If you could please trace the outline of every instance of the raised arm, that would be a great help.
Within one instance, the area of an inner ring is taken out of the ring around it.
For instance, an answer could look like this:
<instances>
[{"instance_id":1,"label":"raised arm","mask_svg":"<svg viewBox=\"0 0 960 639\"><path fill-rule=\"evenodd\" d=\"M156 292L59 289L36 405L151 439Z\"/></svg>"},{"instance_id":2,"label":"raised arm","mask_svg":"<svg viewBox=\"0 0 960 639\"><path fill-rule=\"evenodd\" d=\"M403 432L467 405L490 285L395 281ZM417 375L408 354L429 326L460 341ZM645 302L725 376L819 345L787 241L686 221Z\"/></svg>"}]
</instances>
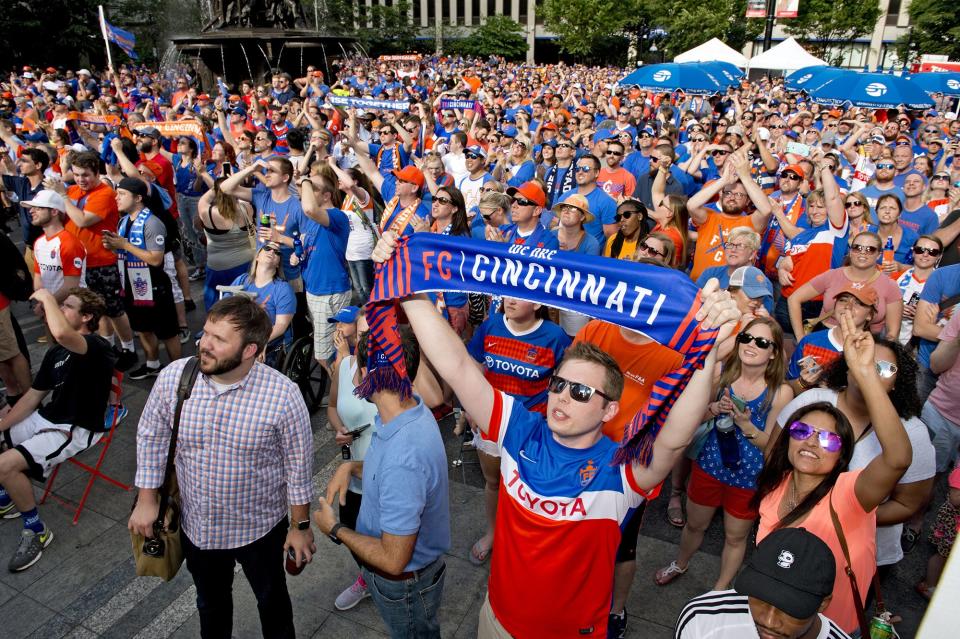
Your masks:
<instances>
[{"instance_id":1,"label":"raised arm","mask_svg":"<svg viewBox=\"0 0 960 639\"><path fill-rule=\"evenodd\" d=\"M870 332L857 329L850 313L841 313L839 320L844 339L844 355L850 373L860 389L869 412L870 421L882 448L882 453L870 462L857 479L855 490L858 500L866 512L871 512L890 495L899 480L912 462L912 444L876 370L876 357L874 340Z\"/></svg>"},{"instance_id":2,"label":"raised arm","mask_svg":"<svg viewBox=\"0 0 960 639\"><path fill-rule=\"evenodd\" d=\"M266 166L266 162L259 158L256 162L233 174L221 183L220 188L225 194L234 196L244 201L251 202L253 198L253 189L242 185L250 175L254 174Z\"/></svg>"},{"instance_id":3,"label":"raised arm","mask_svg":"<svg viewBox=\"0 0 960 639\"><path fill-rule=\"evenodd\" d=\"M402 307L417 338L423 355L433 364L438 375L449 384L462 403L464 410L474 418L482 431L487 433L494 403L494 390L468 353L464 344L426 295L419 294L402 299ZM384 262L392 255L396 246L396 234L387 231L378 243L372 255L374 262Z\"/></svg>"},{"instance_id":4,"label":"raised arm","mask_svg":"<svg viewBox=\"0 0 960 639\"><path fill-rule=\"evenodd\" d=\"M827 163L821 161L817 169L820 173L820 182L824 193L825 203L830 223L833 228L842 228L846 217L844 202L834 175Z\"/></svg>"},{"instance_id":5,"label":"raised arm","mask_svg":"<svg viewBox=\"0 0 960 639\"><path fill-rule=\"evenodd\" d=\"M736 182L738 178L735 170L732 164L729 160L725 165L721 177L706 185L699 191L691 196L687 204L691 219L699 226L705 223L711 211L705 207L710 202L718 195L723 188Z\"/></svg>"},{"instance_id":6,"label":"raised arm","mask_svg":"<svg viewBox=\"0 0 960 639\"><path fill-rule=\"evenodd\" d=\"M75 329L68 322L60 309L62 299L58 299L52 292L46 289L40 288L31 295L31 299L35 300L43 305L45 320L51 334L58 344L74 353L82 355L87 352L87 343L84 337ZM63 299L69 296L69 289L63 294Z\"/></svg>"},{"instance_id":7,"label":"raised arm","mask_svg":"<svg viewBox=\"0 0 960 639\"><path fill-rule=\"evenodd\" d=\"M304 214L325 227L329 226L330 220L327 210L317 202L314 185L309 177L305 177L300 180L299 184L301 204Z\"/></svg>"},{"instance_id":8,"label":"raised arm","mask_svg":"<svg viewBox=\"0 0 960 639\"><path fill-rule=\"evenodd\" d=\"M652 490L664 480L691 441L695 430L700 423L712 395L713 373L717 358L717 348L733 331L741 315L735 302L727 291L720 289L718 280L711 278L702 291L704 302L696 317L704 329L719 328L717 339L702 368L694 373L686 387L676 401L654 443L652 462L645 467L634 461L632 471L640 488L646 491Z\"/></svg>"}]
</instances>

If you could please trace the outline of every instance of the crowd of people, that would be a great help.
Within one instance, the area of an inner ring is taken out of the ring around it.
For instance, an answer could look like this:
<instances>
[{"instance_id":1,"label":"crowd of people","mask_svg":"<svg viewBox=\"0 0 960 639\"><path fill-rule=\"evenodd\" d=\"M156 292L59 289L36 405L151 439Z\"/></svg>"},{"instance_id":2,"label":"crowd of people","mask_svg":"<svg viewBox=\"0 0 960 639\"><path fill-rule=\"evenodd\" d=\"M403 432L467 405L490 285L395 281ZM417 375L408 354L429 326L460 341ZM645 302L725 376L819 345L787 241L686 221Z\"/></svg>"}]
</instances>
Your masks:
<instances>
[{"instance_id":1,"label":"crowd of people","mask_svg":"<svg viewBox=\"0 0 960 639\"><path fill-rule=\"evenodd\" d=\"M678 529L678 554L649 577L664 588L687 573L715 515L721 511L724 541L714 589L690 602L678 616L676 637L865 637L889 570L918 544L931 555L917 594L931 598L960 524L960 312L960 121L941 94L936 109L917 111L820 105L785 89L781 78L751 80L711 98L620 87L621 69L411 56L342 59L328 72L311 65L296 78L278 69L262 85L250 80L202 88L194 70L21 68L0 85L0 196L21 251L4 242L5 282L0 287L0 373L7 395L0 422L0 517L21 517L24 529L9 570L29 569L54 538L37 509L30 480L44 480L60 462L93 446L128 410L109 396L113 371L154 383L137 431L137 501L129 528L151 537L174 420L184 556L195 583L203 637L231 636L233 566L239 561L257 598L264 637L294 637L294 616L283 569L310 563L321 536L350 549L359 572L333 603L345 611L370 596L393 637L436 637L451 533L446 455L438 422L453 414L454 431L479 452L487 528L469 551L472 563L490 563L489 589L478 619L480 637L624 636L644 510L670 476L666 519ZM454 291L405 295L398 351L414 391L369 385L382 361L368 322L377 269L418 233L443 235L465 246L496 242L546 256L568 252L642 266L701 289L693 320L717 338L675 398L646 460L613 463L631 436L634 417L660 396L657 383L685 365L683 352L638 330L528 300L529 277L501 295ZM347 458L316 501L310 416L297 385L280 372L294 339L306 336L327 379L326 421ZM36 374L10 304L27 300L44 325L49 348ZM200 373L181 412L174 410L190 342L196 342ZM933 502L936 482L949 481L949 500ZM203 331L191 333L187 317L203 311ZM923 531L924 514L939 507L934 529ZM191 282L203 283L202 300L193 301Z\"/></svg>"}]
</instances>

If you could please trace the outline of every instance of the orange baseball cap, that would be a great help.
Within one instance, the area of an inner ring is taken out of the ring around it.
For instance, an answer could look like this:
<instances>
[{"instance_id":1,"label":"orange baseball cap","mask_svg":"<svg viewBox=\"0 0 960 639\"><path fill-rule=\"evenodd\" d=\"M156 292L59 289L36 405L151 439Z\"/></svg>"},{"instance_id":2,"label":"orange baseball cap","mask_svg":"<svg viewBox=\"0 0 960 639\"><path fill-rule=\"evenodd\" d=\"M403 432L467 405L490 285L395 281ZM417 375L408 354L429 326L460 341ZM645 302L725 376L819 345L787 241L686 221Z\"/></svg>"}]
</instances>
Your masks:
<instances>
[{"instance_id":1,"label":"orange baseball cap","mask_svg":"<svg viewBox=\"0 0 960 639\"><path fill-rule=\"evenodd\" d=\"M798 174L802 179L806 179L806 175L804 169L798 164L792 164L785 167L781 173L788 171L792 171Z\"/></svg>"},{"instance_id":2,"label":"orange baseball cap","mask_svg":"<svg viewBox=\"0 0 960 639\"><path fill-rule=\"evenodd\" d=\"M421 170L411 164L399 170L394 169L392 173L398 180L415 184L420 188L422 188L425 182L425 178Z\"/></svg>"},{"instance_id":3,"label":"orange baseball cap","mask_svg":"<svg viewBox=\"0 0 960 639\"><path fill-rule=\"evenodd\" d=\"M505 191L508 196L514 197L518 194L527 200L535 203L542 208L546 206L546 197L544 192L538 184L532 181L529 181L522 184L519 188L515 187L510 187Z\"/></svg>"}]
</instances>

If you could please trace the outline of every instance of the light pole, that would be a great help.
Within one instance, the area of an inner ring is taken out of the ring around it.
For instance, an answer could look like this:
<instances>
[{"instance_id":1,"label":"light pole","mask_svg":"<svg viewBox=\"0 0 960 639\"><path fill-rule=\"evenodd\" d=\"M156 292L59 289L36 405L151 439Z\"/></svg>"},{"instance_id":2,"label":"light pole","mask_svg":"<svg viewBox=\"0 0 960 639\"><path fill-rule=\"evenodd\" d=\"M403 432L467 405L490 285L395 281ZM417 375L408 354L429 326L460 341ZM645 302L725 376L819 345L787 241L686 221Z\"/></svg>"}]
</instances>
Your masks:
<instances>
[{"instance_id":1,"label":"light pole","mask_svg":"<svg viewBox=\"0 0 960 639\"><path fill-rule=\"evenodd\" d=\"M775 14L776 0L767 0L766 3L765 28L763 44L763 51L767 51L771 48L772 40L772 34L775 18Z\"/></svg>"}]
</instances>

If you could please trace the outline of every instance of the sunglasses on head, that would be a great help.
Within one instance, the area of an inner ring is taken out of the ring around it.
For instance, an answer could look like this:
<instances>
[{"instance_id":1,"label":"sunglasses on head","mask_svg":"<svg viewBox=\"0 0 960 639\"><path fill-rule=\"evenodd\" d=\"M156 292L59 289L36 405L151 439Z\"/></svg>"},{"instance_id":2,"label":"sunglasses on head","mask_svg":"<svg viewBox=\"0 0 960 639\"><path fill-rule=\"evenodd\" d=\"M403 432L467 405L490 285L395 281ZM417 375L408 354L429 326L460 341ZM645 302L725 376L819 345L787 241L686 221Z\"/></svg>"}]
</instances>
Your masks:
<instances>
[{"instance_id":1,"label":"sunglasses on head","mask_svg":"<svg viewBox=\"0 0 960 639\"><path fill-rule=\"evenodd\" d=\"M624 210L626 211L619 212L615 214L615 221L618 222L622 219L629 219L635 214L639 214L639 211L635 210Z\"/></svg>"},{"instance_id":2,"label":"sunglasses on head","mask_svg":"<svg viewBox=\"0 0 960 639\"><path fill-rule=\"evenodd\" d=\"M915 255L919 255L926 254L932 257L939 257L942 253L941 249L937 248L930 248L926 247L914 246L912 250Z\"/></svg>"},{"instance_id":3,"label":"sunglasses on head","mask_svg":"<svg viewBox=\"0 0 960 639\"><path fill-rule=\"evenodd\" d=\"M575 401L582 403L588 402L593 395L596 394L609 401L613 401L612 398L599 390L585 384L570 381L556 375L550 377L548 388L549 392L557 394L561 393L565 388L569 388L570 397Z\"/></svg>"},{"instance_id":4,"label":"sunglasses on head","mask_svg":"<svg viewBox=\"0 0 960 639\"><path fill-rule=\"evenodd\" d=\"M791 438L798 441L805 441L815 434L817 435L819 446L828 452L835 453L840 451L842 447L842 438L836 433L831 432L818 429L802 421L795 421L789 425L789 433Z\"/></svg>"},{"instance_id":5,"label":"sunglasses on head","mask_svg":"<svg viewBox=\"0 0 960 639\"><path fill-rule=\"evenodd\" d=\"M765 350L774 346L774 342L769 339L752 335L746 332L741 332L736 339L736 343L745 345L753 342L758 347Z\"/></svg>"},{"instance_id":6,"label":"sunglasses on head","mask_svg":"<svg viewBox=\"0 0 960 639\"><path fill-rule=\"evenodd\" d=\"M874 254L879 251L879 247L868 245L857 244L853 244L851 247L851 251L854 252L869 254Z\"/></svg>"}]
</instances>

